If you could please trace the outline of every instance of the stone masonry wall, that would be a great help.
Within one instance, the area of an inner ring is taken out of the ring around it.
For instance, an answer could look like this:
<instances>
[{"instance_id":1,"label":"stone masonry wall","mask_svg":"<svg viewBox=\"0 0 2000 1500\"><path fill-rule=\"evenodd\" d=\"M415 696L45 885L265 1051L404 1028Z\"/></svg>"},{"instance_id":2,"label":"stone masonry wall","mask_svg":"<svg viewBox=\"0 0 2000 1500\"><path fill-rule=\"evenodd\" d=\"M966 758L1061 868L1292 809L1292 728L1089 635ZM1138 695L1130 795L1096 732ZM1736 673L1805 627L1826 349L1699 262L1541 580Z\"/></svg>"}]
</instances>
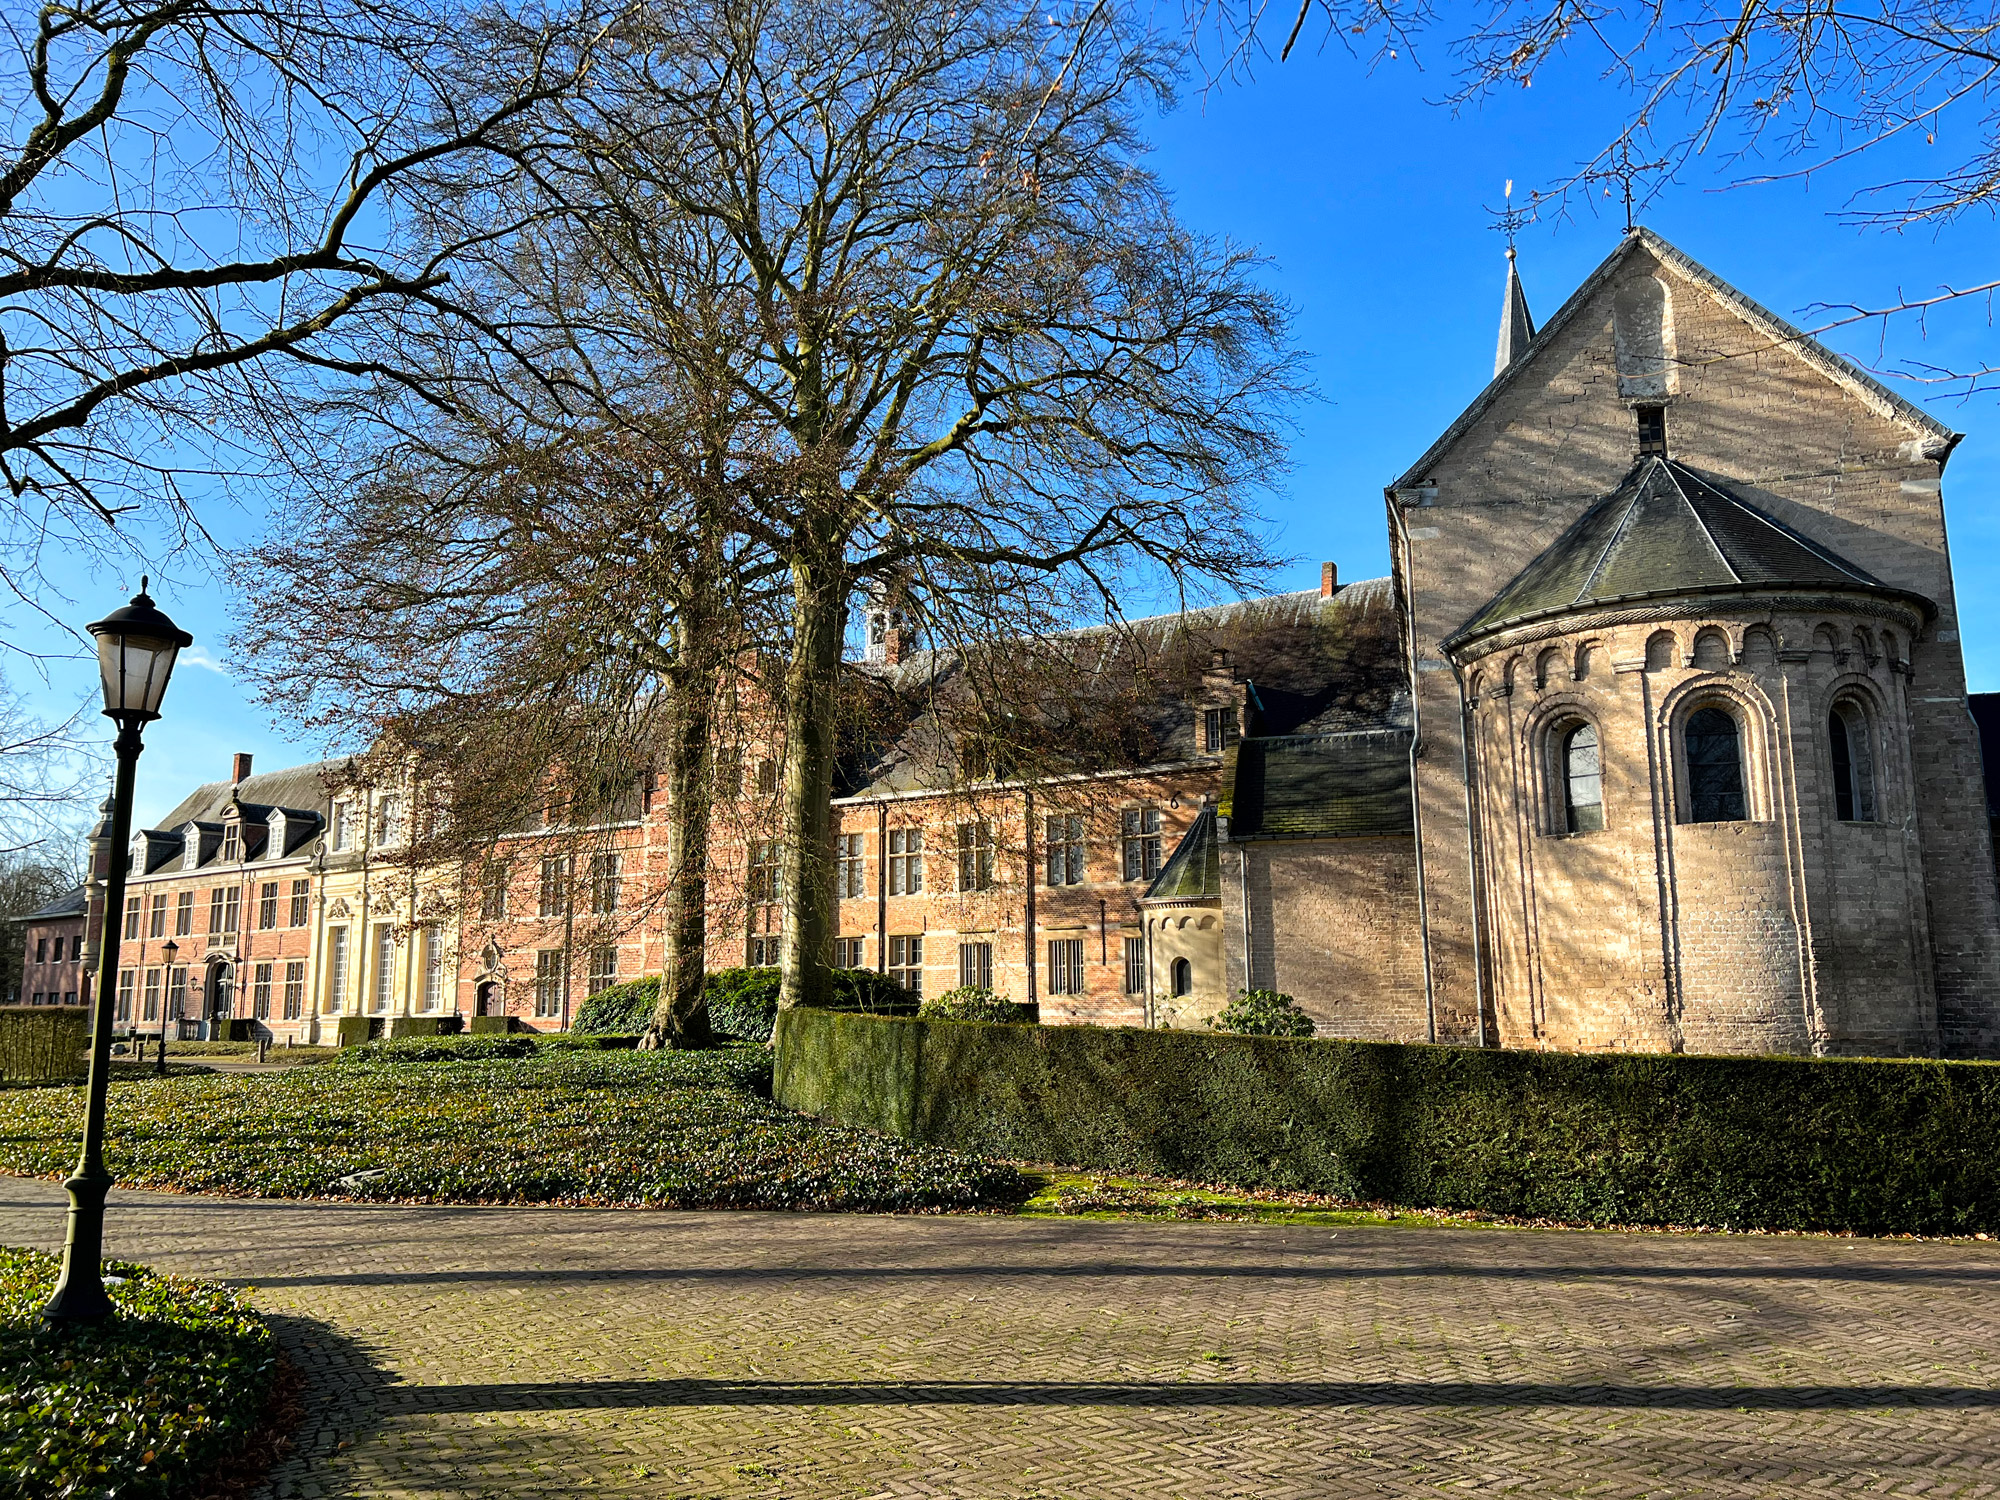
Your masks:
<instances>
[{"instance_id":1,"label":"stone masonry wall","mask_svg":"<svg viewBox=\"0 0 2000 1500\"><path fill-rule=\"evenodd\" d=\"M1671 456L1730 484L1752 502L1892 584L1934 600L1939 618L1908 648L1911 767L1941 1046L1951 1053L2000 1051L2000 909L1965 687L1940 490L1941 454L1928 433L1840 384L1791 349L1773 343L1714 295L1633 241L1617 271L1564 326L1543 336L1481 415L1392 496L1396 570L1410 613L1420 742L1417 775L1435 998L1441 1037L1472 1041L1479 1033L1479 977L1474 965L1472 885L1458 683L1438 646L1628 471L1636 455L1635 418L1618 388L1611 307L1621 285L1655 275L1667 285L1673 373L1667 420ZM1738 838L1716 854L1720 873L1736 858L1766 858ZM1736 942L1763 920L1744 912ZM1855 950L1824 948L1823 964Z\"/></svg>"}]
</instances>

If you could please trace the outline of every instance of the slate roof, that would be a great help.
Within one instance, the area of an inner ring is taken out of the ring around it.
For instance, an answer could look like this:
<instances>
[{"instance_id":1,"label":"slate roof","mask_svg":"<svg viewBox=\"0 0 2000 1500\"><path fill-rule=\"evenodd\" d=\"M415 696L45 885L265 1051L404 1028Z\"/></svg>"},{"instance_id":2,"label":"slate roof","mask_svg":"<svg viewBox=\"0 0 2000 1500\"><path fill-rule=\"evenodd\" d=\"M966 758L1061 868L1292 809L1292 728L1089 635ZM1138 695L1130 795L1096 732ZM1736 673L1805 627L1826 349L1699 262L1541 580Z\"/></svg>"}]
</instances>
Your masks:
<instances>
[{"instance_id":1,"label":"slate roof","mask_svg":"<svg viewBox=\"0 0 2000 1500\"><path fill-rule=\"evenodd\" d=\"M13 922L22 924L84 917L88 907L88 888L80 885L38 910L12 918Z\"/></svg>"},{"instance_id":2,"label":"slate roof","mask_svg":"<svg viewBox=\"0 0 2000 1500\"><path fill-rule=\"evenodd\" d=\"M1227 838L1232 842L1263 838L1318 838L1414 834L1409 767L1411 735L1407 728L1330 734L1285 736L1244 740L1235 747L1219 812L1227 821Z\"/></svg>"},{"instance_id":3,"label":"slate roof","mask_svg":"<svg viewBox=\"0 0 2000 1500\"><path fill-rule=\"evenodd\" d=\"M1146 902L1193 901L1219 899L1221 894L1219 847L1216 813L1212 806L1203 808L1141 899Z\"/></svg>"},{"instance_id":4,"label":"slate roof","mask_svg":"<svg viewBox=\"0 0 2000 1500\"><path fill-rule=\"evenodd\" d=\"M238 785L224 780L201 785L155 826L162 830L177 830L189 821L218 822L234 793L246 804L319 813L323 820L331 808L327 782L348 764L347 758L337 758L250 776Z\"/></svg>"},{"instance_id":5,"label":"slate roof","mask_svg":"<svg viewBox=\"0 0 2000 1500\"><path fill-rule=\"evenodd\" d=\"M1395 728L1410 724L1408 680L1391 580L1354 581L1324 599L1317 588L1064 633L1044 644L1067 653L1062 702L1054 703L1049 755L1030 776L1062 772L1099 773L1202 759L1192 703L1202 691L1211 650L1225 651L1231 672L1247 686L1246 735ZM958 752L950 730L954 702L973 693L952 652L916 651L897 664L850 663L879 690L880 736L844 754L835 789L838 797L871 797L951 786ZM1030 716L1038 705L1019 701L1008 707Z\"/></svg>"},{"instance_id":6,"label":"slate roof","mask_svg":"<svg viewBox=\"0 0 2000 1500\"><path fill-rule=\"evenodd\" d=\"M1918 603L1929 615L1936 612L1928 600L1892 587L1678 462L1658 455L1642 458L1617 489L1594 505L1443 645L1449 649L1507 627L1576 611L1647 599L1732 592L1744 588L1804 588L1887 593Z\"/></svg>"}]
</instances>

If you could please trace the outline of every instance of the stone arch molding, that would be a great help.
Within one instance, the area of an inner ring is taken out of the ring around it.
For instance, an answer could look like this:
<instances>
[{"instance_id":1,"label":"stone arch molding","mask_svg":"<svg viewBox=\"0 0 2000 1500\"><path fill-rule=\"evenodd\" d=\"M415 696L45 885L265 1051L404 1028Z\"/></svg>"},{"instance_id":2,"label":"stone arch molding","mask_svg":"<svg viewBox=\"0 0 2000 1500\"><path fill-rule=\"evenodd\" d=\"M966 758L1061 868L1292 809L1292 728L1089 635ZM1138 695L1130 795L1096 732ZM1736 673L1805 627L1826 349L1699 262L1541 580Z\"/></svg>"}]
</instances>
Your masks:
<instances>
[{"instance_id":1,"label":"stone arch molding","mask_svg":"<svg viewBox=\"0 0 2000 1500\"><path fill-rule=\"evenodd\" d=\"M1685 754L1685 731L1688 719L1702 707L1717 705L1733 711L1742 733L1741 751L1747 822L1773 821L1778 807L1776 749L1778 743L1776 711L1761 687L1739 674L1710 672L1683 681L1664 694L1655 717L1655 734L1664 740L1662 763L1668 770L1671 814L1676 824L1689 822L1688 777Z\"/></svg>"},{"instance_id":2,"label":"stone arch molding","mask_svg":"<svg viewBox=\"0 0 2000 1500\"><path fill-rule=\"evenodd\" d=\"M1571 726L1587 723L1598 731L1601 755L1604 751L1607 732L1600 705L1594 704L1586 694L1572 690L1543 695L1518 722L1516 748L1520 763L1528 768L1528 791L1538 831L1549 836L1567 836L1566 768L1562 763L1561 741Z\"/></svg>"}]
</instances>

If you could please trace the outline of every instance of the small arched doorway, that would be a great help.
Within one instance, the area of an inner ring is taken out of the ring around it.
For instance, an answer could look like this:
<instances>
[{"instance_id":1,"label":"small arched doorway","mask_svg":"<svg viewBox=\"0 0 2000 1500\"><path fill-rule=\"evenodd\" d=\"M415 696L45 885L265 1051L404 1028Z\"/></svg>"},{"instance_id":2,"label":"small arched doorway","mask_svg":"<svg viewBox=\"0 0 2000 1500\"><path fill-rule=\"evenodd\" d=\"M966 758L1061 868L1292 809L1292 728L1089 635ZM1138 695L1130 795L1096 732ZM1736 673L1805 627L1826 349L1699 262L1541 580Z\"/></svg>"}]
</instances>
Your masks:
<instances>
[{"instance_id":1,"label":"small arched doorway","mask_svg":"<svg viewBox=\"0 0 2000 1500\"><path fill-rule=\"evenodd\" d=\"M475 994L475 1015L484 1016L501 1014L503 1009L498 983L490 978L477 983Z\"/></svg>"}]
</instances>

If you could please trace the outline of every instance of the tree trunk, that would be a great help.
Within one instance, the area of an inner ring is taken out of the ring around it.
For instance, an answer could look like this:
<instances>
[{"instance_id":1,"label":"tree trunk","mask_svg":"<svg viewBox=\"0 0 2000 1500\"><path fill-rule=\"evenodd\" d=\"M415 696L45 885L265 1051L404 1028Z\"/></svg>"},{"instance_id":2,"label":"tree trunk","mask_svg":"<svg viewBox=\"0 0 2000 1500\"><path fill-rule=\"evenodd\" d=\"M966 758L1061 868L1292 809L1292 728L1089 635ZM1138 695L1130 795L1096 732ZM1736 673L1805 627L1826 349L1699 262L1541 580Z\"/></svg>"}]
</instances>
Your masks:
<instances>
[{"instance_id":1,"label":"tree trunk","mask_svg":"<svg viewBox=\"0 0 2000 1500\"><path fill-rule=\"evenodd\" d=\"M716 675L708 664L713 651L708 620L684 614L678 653L683 667L670 678L670 721L663 745L667 868L662 975L655 1012L639 1044L643 1048L700 1048L712 1041L705 997L706 887L710 817L708 777Z\"/></svg>"},{"instance_id":2,"label":"tree trunk","mask_svg":"<svg viewBox=\"0 0 2000 1500\"><path fill-rule=\"evenodd\" d=\"M781 1008L824 1005L830 997L829 958L837 920L832 883L832 785L837 740L839 671L846 628L848 581L839 562L793 562L793 647L786 674L784 784L781 828L784 932Z\"/></svg>"}]
</instances>

